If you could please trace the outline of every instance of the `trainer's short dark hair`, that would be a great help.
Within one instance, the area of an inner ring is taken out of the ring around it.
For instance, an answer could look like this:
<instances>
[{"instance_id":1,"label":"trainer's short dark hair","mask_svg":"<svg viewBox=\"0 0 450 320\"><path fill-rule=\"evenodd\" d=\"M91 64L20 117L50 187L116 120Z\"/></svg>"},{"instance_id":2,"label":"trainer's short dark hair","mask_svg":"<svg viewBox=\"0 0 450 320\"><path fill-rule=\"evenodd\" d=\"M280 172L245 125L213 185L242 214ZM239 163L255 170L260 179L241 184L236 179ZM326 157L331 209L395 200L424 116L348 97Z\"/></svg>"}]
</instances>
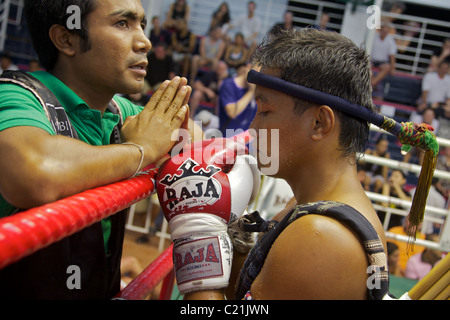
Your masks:
<instances>
[{"instance_id":1,"label":"trainer's short dark hair","mask_svg":"<svg viewBox=\"0 0 450 320\"><path fill-rule=\"evenodd\" d=\"M70 31L79 35L81 40L81 49L87 52L90 48L90 43L88 35L87 16L96 9L97 0L25 0L25 15L30 35L36 52L42 65L49 71L53 70L58 57L58 50L53 43L49 36L49 30L54 24L61 25L67 28L67 21L73 13L67 12L69 7L75 5L80 9L81 26Z\"/></svg>"}]
</instances>

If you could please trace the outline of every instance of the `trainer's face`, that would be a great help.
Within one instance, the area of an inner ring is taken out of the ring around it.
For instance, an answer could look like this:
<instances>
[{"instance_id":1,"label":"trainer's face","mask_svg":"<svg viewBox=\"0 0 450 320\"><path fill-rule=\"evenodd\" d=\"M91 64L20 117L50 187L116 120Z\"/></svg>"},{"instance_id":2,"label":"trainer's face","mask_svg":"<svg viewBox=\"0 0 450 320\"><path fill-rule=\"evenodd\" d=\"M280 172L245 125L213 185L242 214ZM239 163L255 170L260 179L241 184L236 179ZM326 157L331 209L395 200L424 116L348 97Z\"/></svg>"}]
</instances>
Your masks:
<instances>
[{"instance_id":1,"label":"trainer's face","mask_svg":"<svg viewBox=\"0 0 450 320\"><path fill-rule=\"evenodd\" d=\"M304 132L306 126L303 125L304 117L299 115L294 112L294 100L292 97L277 91L257 85L255 89L255 97L258 107L256 115L250 127L257 136L253 145L258 153L258 164L262 171L266 170L274 163L263 163L269 156L273 162L278 158L279 166L279 171L273 175L282 178L288 178L290 173L299 165L302 160L302 152L307 153ZM279 77L279 71L263 68L260 72L274 76Z\"/></svg>"},{"instance_id":2,"label":"trainer's face","mask_svg":"<svg viewBox=\"0 0 450 320\"><path fill-rule=\"evenodd\" d=\"M79 75L87 83L92 83L96 89L106 93L135 93L142 90L146 73L147 61L147 53L151 48L151 43L145 35L144 30L146 24L145 13L139 0L102 0L97 2L96 8L88 17L88 30L91 47L87 52L80 52L77 62L82 68Z\"/></svg>"}]
</instances>

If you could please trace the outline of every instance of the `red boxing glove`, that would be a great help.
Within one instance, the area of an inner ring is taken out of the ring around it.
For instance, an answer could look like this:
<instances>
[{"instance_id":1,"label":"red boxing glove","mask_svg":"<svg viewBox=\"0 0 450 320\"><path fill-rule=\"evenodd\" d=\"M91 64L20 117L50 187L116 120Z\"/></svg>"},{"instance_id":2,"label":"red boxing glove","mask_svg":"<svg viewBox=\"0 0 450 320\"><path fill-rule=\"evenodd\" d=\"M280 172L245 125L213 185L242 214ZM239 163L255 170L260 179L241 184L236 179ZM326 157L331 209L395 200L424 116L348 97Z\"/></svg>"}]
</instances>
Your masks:
<instances>
[{"instance_id":1,"label":"red boxing glove","mask_svg":"<svg viewBox=\"0 0 450 320\"><path fill-rule=\"evenodd\" d=\"M174 246L174 266L176 273L179 290L183 294L194 291L209 289L219 289L227 286L231 270L232 254L233 247L227 232L228 224L234 221L240 217L259 190L260 174L254 158L246 153L245 145L240 144L231 139L216 139L195 144L183 153L168 160L159 169L157 177L157 190L160 203L169 225Z\"/></svg>"}]
</instances>

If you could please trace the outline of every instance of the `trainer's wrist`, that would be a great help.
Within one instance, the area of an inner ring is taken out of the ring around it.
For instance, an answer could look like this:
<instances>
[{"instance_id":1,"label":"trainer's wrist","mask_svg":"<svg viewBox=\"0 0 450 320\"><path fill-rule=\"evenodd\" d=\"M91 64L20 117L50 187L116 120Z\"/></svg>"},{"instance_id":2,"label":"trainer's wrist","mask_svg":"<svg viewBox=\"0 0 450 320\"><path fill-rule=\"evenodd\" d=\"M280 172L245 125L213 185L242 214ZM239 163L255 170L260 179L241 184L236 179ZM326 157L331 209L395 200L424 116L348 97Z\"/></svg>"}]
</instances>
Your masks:
<instances>
[{"instance_id":1,"label":"trainer's wrist","mask_svg":"<svg viewBox=\"0 0 450 320\"><path fill-rule=\"evenodd\" d=\"M140 158L139 163L135 172L129 177L132 178L138 175L143 167L143 164L145 155L144 148L140 145L133 143L129 142L122 143L122 145L124 145L131 146L138 149L140 153Z\"/></svg>"}]
</instances>

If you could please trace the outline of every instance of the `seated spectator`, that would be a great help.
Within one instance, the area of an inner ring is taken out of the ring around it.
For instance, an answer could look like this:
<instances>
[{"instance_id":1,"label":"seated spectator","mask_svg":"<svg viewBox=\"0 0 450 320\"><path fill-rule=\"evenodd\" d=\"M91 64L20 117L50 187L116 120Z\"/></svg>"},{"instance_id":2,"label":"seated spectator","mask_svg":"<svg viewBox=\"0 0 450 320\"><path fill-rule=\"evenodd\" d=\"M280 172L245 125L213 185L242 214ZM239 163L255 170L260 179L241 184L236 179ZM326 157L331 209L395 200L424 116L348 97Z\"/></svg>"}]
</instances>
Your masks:
<instances>
[{"instance_id":1,"label":"seated spectator","mask_svg":"<svg viewBox=\"0 0 450 320\"><path fill-rule=\"evenodd\" d=\"M364 189L364 190L369 191L370 191L370 189L365 183L367 174L366 170L363 165L362 165L358 163L357 166L357 171L359 179L360 182Z\"/></svg>"},{"instance_id":2,"label":"seated spectator","mask_svg":"<svg viewBox=\"0 0 450 320\"><path fill-rule=\"evenodd\" d=\"M0 74L4 72L2 71L9 70L19 70L18 66L14 64L11 56L7 53L3 53L0 58Z\"/></svg>"},{"instance_id":3,"label":"seated spectator","mask_svg":"<svg viewBox=\"0 0 450 320\"><path fill-rule=\"evenodd\" d=\"M311 26L314 28L318 30L330 30L327 26L329 22L330 18L329 13L325 12L323 12L319 20L319 23L315 25Z\"/></svg>"},{"instance_id":4,"label":"seated spectator","mask_svg":"<svg viewBox=\"0 0 450 320\"><path fill-rule=\"evenodd\" d=\"M363 158L358 162L362 165L366 172L366 179L364 182L364 190L371 190L376 193L381 193L383 185L387 180L389 171L388 167L372 163L365 162ZM380 135L377 140L375 144L375 149L366 149L366 154L384 158L389 159L391 154L388 152L389 142L384 135Z\"/></svg>"},{"instance_id":5,"label":"seated spectator","mask_svg":"<svg viewBox=\"0 0 450 320\"><path fill-rule=\"evenodd\" d=\"M172 37L171 33L167 30L161 27L160 20L159 16L154 16L152 19L152 28L150 31L149 38L152 44L152 49L154 49L158 43L163 43L166 45L169 54L171 53Z\"/></svg>"},{"instance_id":6,"label":"seated spectator","mask_svg":"<svg viewBox=\"0 0 450 320\"><path fill-rule=\"evenodd\" d=\"M225 41L221 37L221 27L216 27L215 29L211 30L209 34L201 39L199 49L199 54L193 56L191 67L190 78L190 83L193 84L197 78L198 72L200 68L205 67L208 69L215 69L216 64L220 61L224 54L225 48Z\"/></svg>"},{"instance_id":7,"label":"seated spectator","mask_svg":"<svg viewBox=\"0 0 450 320\"><path fill-rule=\"evenodd\" d=\"M393 169L388 180L383 184L382 195L395 198L406 201L412 201L412 197L409 191L406 190L405 186L407 181L405 173L399 169ZM390 218L388 228L402 225L403 216L397 214L393 214ZM395 204L390 202L382 202L381 204L385 207L400 209L404 209L408 207L400 205ZM385 216L385 212L378 210L377 213L381 221L384 221Z\"/></svg>"},{"instance_id":8,"label":"seated spectator","mask_svg":"<svg viewBox=\"0 0 450 320\"><path fill-rule=\"evenodd\" d=\"M446 61L443 61L439 63L437 71L425 74L422 81L422 93L421 100L417 107L417 111L411 115L411 121L420 121L420 116L427 107L436 110L436 113L441 114L443 113L443 109L450 95L450 75L448 74L450 63Z\"/></svg>"},{"instance_id":9,"label":"seated spectator","mask_svg":"<svg viewBox=\"0 0 450 320\"><path fill-rule=\"evenodd\" d=\"M227 2L222 2L216 11L213 12L211 19L210 28L209 26L208 32L212 30L217 26L221 28L221 32L223 38L228 44L229 40L227 33L229 29L231 26L230 24L231 20L229 7Z\"/></svg>"},{"instance_id":10,"label":"seated spectator","mask_svg":"<svg viewBox=\"0 0 450 320\"><path fill-rule=\"evenodd\" d=\"M399 265L399 258L400 254L398 246L394 243L389 241L386 242L387 246L388 262L389 273L396 276L400 277L404 277L405 275L405 271Z\"/></svg>"},{"instance_id":11,"label":"seated spectator","mask_svg":"<svg viewBox=\"0 0 450 320\"><path fill-rule=\"evenodd\" d=\"M203 101L212 103L216 107L219 89L219 88L223 80L228 77L228 69L227 64L223 61L219 61L215 66L213 70L202 73L197 79L194 83L190 101L190 115L193 119L198 109L199 104Z\"/></svg>"},{"instance_id":12,"label":"seated spectator","mask_svg":"<svg viewBox=\"0 0 450 320\"><path fill-rule=\"evenodd\" d=\"M230 75L234 75L236 72L236 68L241 65L248 61L248 56L249 52L245 45L244 38L241 33L236 33L234 42L230 43L226 48L224 59L228 66Z\"/></svg>"},{"instance_id":13,"label":"seated spectator","mask_svg":"<svg viewBox=\"0 0 450 320\"><path fill-rule=\"evenodd\" d=\"M437 72L439 64L444 61L450 63L450 38L446 38L443 42L441 47L435 50L431 58L431 61L429 67L427 71L430 72Z\"/></svg>"},{"instance_id":14,"label":"seated spectator","mask_svg":"<svg viewBox=\"0 0 450 320\"><path fill-rule=\"evenodd\" d=\"M411 256L407 263L405 271L405 277L411 279L420 280L424 278L439 261L446 255L440 250L428 248L425 248L422 252L415 254ZM431 234L426 237L426 240L437 242L439 241L439 236L435 234Z\"/></svg>"},{"instance_id":15,"label":"seated spectator","mask_svg":"<svg viewBox=\"0 0 450 320\"><path fill-rule=\"evenodd\" d=\"M176 26L176 21L180 19L184 19L187 24L188 25L189 25L190 13L190 6L188 5L186 0L175 0L175 2L170 5L167 15L166 19L163 24L163 28L169 30L169 31L173 30Z\"/></svg>"},{"instance_id":16,"label":"seated spectator","mask_svg":"<svg viewBox=\"0 0 450 320\"><path fill-rule=\"evenodd\" d=\"M186 77L188 76L191 65L192 56L196 48L196 36L193 32L189 30L185 20L179 19L176 24L175 30L172 34L172 57L174 61L177 74L181 74L181 76Z\"/></svg>"},{"instance_id":17,"label":"seated spectator","mask_svg":"<svg viewBox=\"0 0 450 320\"><path fill-rule=\"evenodd\" d=\"M414 254L422 252L426 248L416 244L408 247L408 243L403 241L390 239L392 240L388 240L394 243L398 246L399 250L399 258L398 263L399 267L405 270L408 261L410 257ZM410 224L407 218L405 218L401 226L392 227L388 229L388 232L396 234L403 236L408 236L408 229ZM416 234L416 239L425 239L426 235L421 232L421 226L419 226L419 229Z\"/></svg>"},{"instance_id":18,"label":"seated spectator","mask_svg":"<svg viewBox=\"0 0 450 320\"><path fill-rule=\"evenodd\" d=\"M223 137L233 136L238 133L237 131L241 130L241 132L248 130L249 127L255 116L257 107L254 97L255 85L247 82L247 75L251 68L251 63L247 63L237 68L237 72L235 76L224 80L219 90L218 114L220 122L220 129Z\"/></svg>"},{"instance_id":19,"label":"seated spectator","mask_svg":"<svg viewBox=\"0 0 450 320\"><path fill-rule=\"evenodd\" d=\"M286 10L283 16L283 22L277 23L270 29L269 33L272 34L276 34L281 30L290 30L294 28L293 17L293 13L294 12Z\"/></svg>"},{"instance_id":20,"label":"seated spectator","mask_svg":"<svg viewBox=\"0 0 450 320\"><path fill-rule=\"evenodd\" d=\"M411 41L416 35L420 26L419 22L411 21L404 21L398 20L398 16L404 13L406 9L406 5L401 1L396 1L390 6L389 12L393 16L383 16L382 20L386 22L390 25L390 34L394 36L395 35L399 35L395 40L398 48L398 52L404 52L409 45ZM397 30L394 26L394 24L402 24L406 28L401 30Z\"/></svg>"},{"instance_id":21,"label":"seated spectator","mask_svg":"<svg viewBox=\"0 0 450 320\"><path fill-rule=\"evenodd\" d=\"M381 25L381 29L376 34L374 38L372 47L371 56L372 62L374 67L379 69L377 73L376 73L372 79L372 86L375 88L379 84L381 84L382 80L389 74L393 75L395 72L395 66L396 60L395 56L397 52L397 47L393 37L389 34L390 26L385 23Z\"/></svg>"},{"instance_id":22,"label":"seated spectator","mask_svg":"<svg viewBox=\"0 0 450 320\"><path fill-rule=\"evenodd\" d=\"M156 91L160 84L166 80L171 79L175 77L175 71L172 56L167 53L167 46L163 43L157 44L152 52L149 52L148 56L149 70L145 78L150 86L150 91Z\"/></svg>"},{"instance_id":23,"label":"seated spectator","mask_svg":"<svg viewBox=\"0 0 450 320\"><path fill-rule=\"evenodd\" d=\"M256 8L256 1L248 1L247 6L247 13L242 15L238 17L233 25L235 28L235 32L243 33L245 42L251 54L256 49L259 33L261 32L262 22L260 18L255 14Z\"/></svg>"},{"instance_id":24,"label":"seated spectator","mask_svg":"<svg viewBox=\"0 0 450 320\"><path fill-rule=\"evenodd\" d=\"M401 37L395 40L398 48L398 52L404 53L403 52L407 51L408 47L419 32L421 26L419 22L413 21L408 21L403 23L403 24L406 29L400 33Z\"/></svg>"},{"instance_id":25,"label":"seated spectator","mask_svg":"<svg viewBox=\"0 0 450 320\"><path fill-rule=\"evenodd\" d=\"M436 117L436 109L430 108L426 108L423 113L422 117L421 122L432 126L433 127L435 132L437 132L439 128L440 124L438 119Z\"/></svg>"}]
</instances>

